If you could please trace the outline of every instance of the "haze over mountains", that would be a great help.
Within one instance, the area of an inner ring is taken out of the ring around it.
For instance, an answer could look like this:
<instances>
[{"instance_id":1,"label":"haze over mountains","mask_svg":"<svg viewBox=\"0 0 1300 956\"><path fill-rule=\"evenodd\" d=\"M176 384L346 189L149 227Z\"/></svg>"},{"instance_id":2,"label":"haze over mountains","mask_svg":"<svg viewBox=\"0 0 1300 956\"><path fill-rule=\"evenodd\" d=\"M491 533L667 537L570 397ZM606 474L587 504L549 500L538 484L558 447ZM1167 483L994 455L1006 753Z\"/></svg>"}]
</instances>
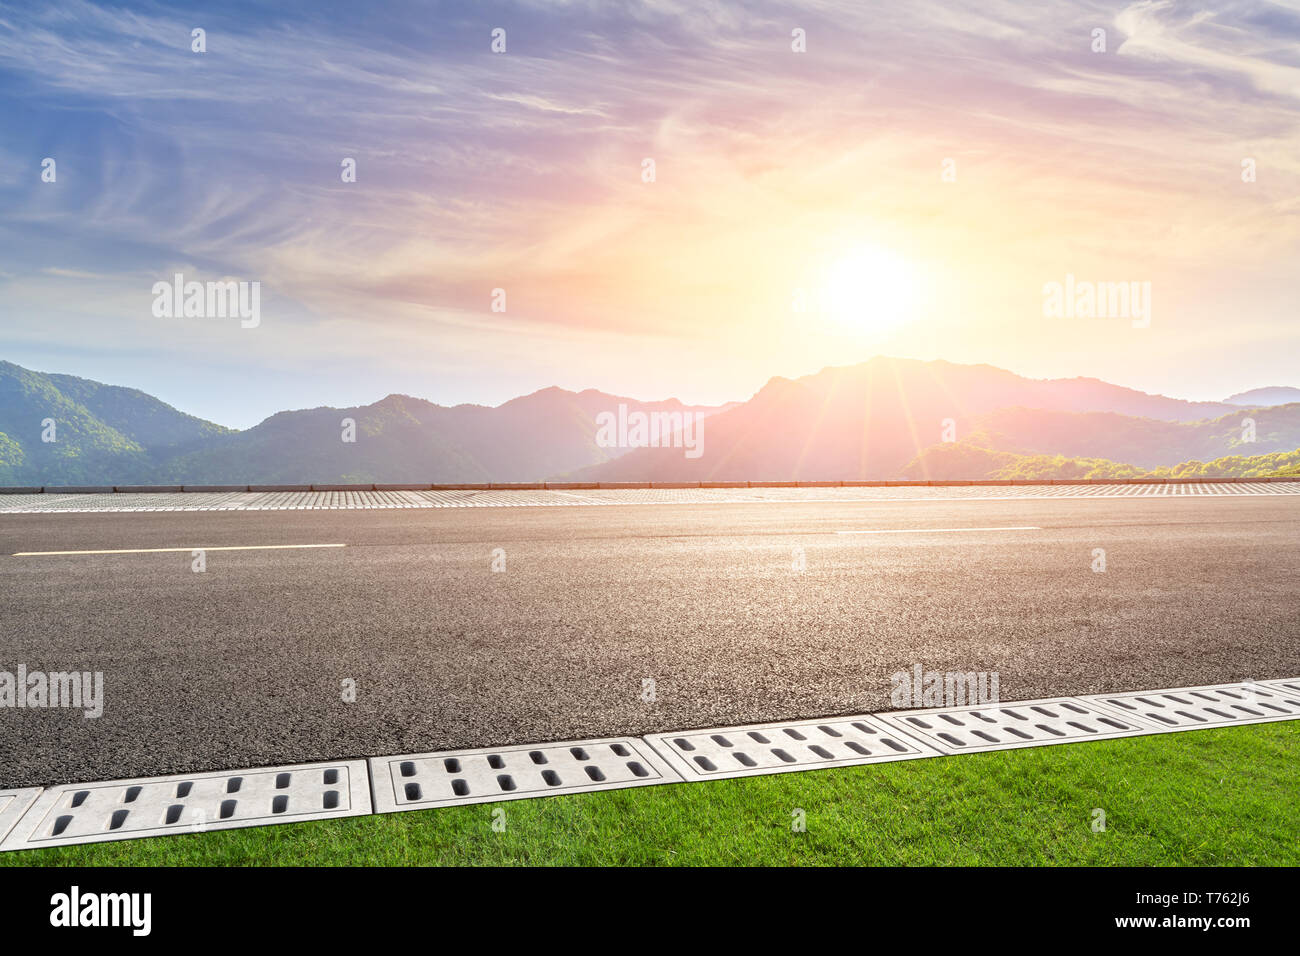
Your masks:
<instances>
[{"instance_id":1,"label":"haze over mountains","mask_svg":"<svg viewBox=\"0 0 1300 956\"><path fill-rule=\"evenodd\" d=\"M159 480L173 483L198 482L201 475L215 483L264 482L282 483L327 482L442 482L535 481L607 460L624 451L597 445L597 415L626 403L629 409L712 415L719 409L712 406L686 406L675 400L647 403L590 390L576 393L552 387L491 407L475 405L441 406L411 396L391 395L366 407L322 408L277 413L251 429L207 442L172 457L158 471ZM341 423L345 417L355 420L356 442L343 442Z\"/></svg>"},{"instance_id":2,"label":"haze over mountains","mask_svg":"<svg viewBox=\"0 0 1300 956\"><path fill-rule=\"evenodd\" d=\"M578 393L550 387L492 408L478 405L441 406L410 396L391 395L368 406L278 412L249 430L237 431L187 415L145 393L67 376L35 372L0 361L0 485L181 483L446 482L532 481L604 461L624 451L597 445L597 414L625 404L633 411L714 414L717 406L686 406L675 400L644 402L588 390ZM344 418L355 422L355 442L344 442ZM54 442L41 441L49 420L54 421Z\"/></svg>"},{"instance_id":3,"label":"haze over mountains","mask_svg":"<svg viewBox=\"0 0 1300 956\"><path fill-rule=\"evenodd\" d=\"M1125 462L1135 456L1148 466L1171 465L1207 454L1216 457L1240 451L1240 418L1249 417L1239 405L1196 403L1149 394L1092 379L1032 380L992 366L877 358L858 365L832 368L794 381L776 377L747 402L705 423L704 456L687 462L676 449L638 449L605 464L580 470L575 477L588 480L834 480L899 478L923 450L950 440L972 442L1011 452L1085 454ZM1245 449L1250 455L1300 446L1300 404L1257 414L1257 442Z\"/></svg>"},{"instance_id":4,"label":"haze over mountains","mask_svg":"<svg viewBox=\"0 0 1300 956\"><path fill-rule=\"evenodd\" d=\"M1026 454L1106 459L1147 469L1230 455L1257 455L1300 448L1300 402L1267 407L1296 389L1273 387L1234 395L1231 402L1188 402L1088 379L1032 380L996 367L882 358L794 379L774 378L746 402L719 407L683 405L675 400L648 403L591 390L544 389L492 408L478 405L440 406L411 396L391 395L368 406L281 411L252 428L238 432L188 415L142 392L0 362L0 485L531 481L560 478L606 481L883 479L905 477L980 478ZM701 414L703 455L690 459L678 448L611 448L598 443L598 415L624 404L631 411ZM343 441L345 419L355 420L355 442ZM1240 403L1258 392L1258 406Z\"/></svg>"},{"instance_id":5,"label":"haze over mountains","mask_svg":"<svg viewBox=\"0 0 1300 956\"><path fill-rule=\"evenodd\" d=\"M1261 388L1253 389L1230 396L1223 401L1227 403L1237 405L1245 405L1257 407L1277 405L1300 402L1300 388L1281 386L1272 386Z\"/></svg>"}]
</instances>

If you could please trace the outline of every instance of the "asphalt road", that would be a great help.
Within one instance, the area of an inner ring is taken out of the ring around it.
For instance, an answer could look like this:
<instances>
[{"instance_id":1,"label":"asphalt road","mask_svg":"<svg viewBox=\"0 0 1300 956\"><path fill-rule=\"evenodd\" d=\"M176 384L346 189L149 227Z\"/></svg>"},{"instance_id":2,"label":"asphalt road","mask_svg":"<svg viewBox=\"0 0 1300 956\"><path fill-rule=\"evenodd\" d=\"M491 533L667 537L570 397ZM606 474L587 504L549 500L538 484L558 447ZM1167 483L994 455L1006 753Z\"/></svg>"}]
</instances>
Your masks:
<instances>
[{"instance_id":1,"label":"asphalt road","mask_svg":"<svg viewBox=\"0 0 1300 956\"><path fill-rule=\"evenodd\" d=\"M913 669L998 672L1003 700L1300 675L1300 496L1259 497L772 503L486 509L0 515L0 671L102 671L105 684L104 716L86 720L79 711L0 708L0 786L19 786L652 731L888 709L892 673ZM342 543L343 548L207 551L205 572L193 573L189 548ZM96 555L15 556L15 552L166 548L185 551ZM356 681L356 701L344 702L343 681ZM1105 550L1106 572L1092 571L1098 547ZM491 570L497 548L504 550L505 571ZM654 680L655 700L643 700L645 680ZM794 570L800 548L807 570Z\"/></svg>"}]
</instances>

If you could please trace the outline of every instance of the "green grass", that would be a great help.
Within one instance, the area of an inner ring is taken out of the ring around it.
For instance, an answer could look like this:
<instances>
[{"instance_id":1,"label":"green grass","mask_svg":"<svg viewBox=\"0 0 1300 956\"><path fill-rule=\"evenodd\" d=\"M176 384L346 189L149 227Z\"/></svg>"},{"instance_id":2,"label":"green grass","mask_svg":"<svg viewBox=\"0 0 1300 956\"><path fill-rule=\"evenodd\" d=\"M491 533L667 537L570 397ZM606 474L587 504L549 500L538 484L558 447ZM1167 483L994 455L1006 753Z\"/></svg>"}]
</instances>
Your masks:
<instances>
[{"instance_id":1,"label":"green grass","mask_svg":"<svg viewBox=\"0 0 1300 956\"><path fill-rule=\"evenodd\" d=\"M1206 865L1300 865L1300 722L1278 723L849 768L506 802L416 812L0 854L0 865L503 865L715 864ZM1092 832L1093 808L1105 809L1107 830ZM792 810L806 810L806 832L792 831ZM505 832L492 829L495 810L505 810Z\"/></svg>"}]
</instances>

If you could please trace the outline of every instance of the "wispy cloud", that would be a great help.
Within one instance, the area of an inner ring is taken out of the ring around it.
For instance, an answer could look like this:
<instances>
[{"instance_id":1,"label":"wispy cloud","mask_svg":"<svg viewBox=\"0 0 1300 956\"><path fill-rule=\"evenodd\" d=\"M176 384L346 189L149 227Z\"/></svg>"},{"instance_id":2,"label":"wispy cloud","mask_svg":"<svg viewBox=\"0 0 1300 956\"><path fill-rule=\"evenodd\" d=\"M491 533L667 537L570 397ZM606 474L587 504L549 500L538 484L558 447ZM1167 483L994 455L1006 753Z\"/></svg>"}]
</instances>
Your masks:
<instances>
[{"instance_id":1,"label":"wispy cloud","mask_svg":"<svg viewBox=\"0 0 1300 956\"><path fill-rule=\"evenodd\" d=\"M330 330L300 346L304 355L455 346L529 361L529 351L562 328L608 362L619 336L715 342L775 326L800 273L858 236L989 282L965 301L1005 302L998 269L1034 275L1072 255L1180 275L1190 300L1203 295L1204 265L1255 248L1253 267L1275 277L1300 240L1300 218L1288 213L1300 179L1300 12L1293 3L1131 3L989 0L871 4L829 2L492 2L461 5L292 3L260 8L70 2L9 6L0 13L0 117L8 133L0 166L0 265L38 301L51 282L99 277L118 287L65 314L80 344L149 335L147 323L103 321L103 301L139 302L132 285L180 264L262 280L297 326ZM16 338L40 336L40 317L14 312L4 317ZM943 157L957 158L962 188L942 190L936 172ZM1235 170L1248 155L1266 171L1244 195ZM257 362L270 333L256 341L213 345ZM42 188L38 165L45 155L58 158L58 189ZM506 315L487 312L489 291L507 286L512 304ZM508 53L491 53L490 30L507 29ZM357 183L339 181L342 158L357 159ZM190 52L192 28L207 30L207 53ZM792 29L806 30L808 53L791 53ZM654 188L640 181L641 161L656 160ZM1108 52L1092 52L1092 30L1107 30ZM768 356L792 354L781 337L772 337Z\"/></svg>"}]
</instances>

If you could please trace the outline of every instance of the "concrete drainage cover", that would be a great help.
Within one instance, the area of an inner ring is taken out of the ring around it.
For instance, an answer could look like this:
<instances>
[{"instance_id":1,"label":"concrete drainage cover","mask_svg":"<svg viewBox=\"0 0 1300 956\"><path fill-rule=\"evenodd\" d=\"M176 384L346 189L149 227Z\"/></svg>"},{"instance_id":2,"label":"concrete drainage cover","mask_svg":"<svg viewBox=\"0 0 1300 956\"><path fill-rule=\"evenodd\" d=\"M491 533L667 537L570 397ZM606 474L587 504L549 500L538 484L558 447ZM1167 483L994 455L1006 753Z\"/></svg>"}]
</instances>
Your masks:
<instances>
[{"instance_id":1,"label":"concrete drainage cover","mask_svg":"<svg viewBox=\"0 0 1300 956\"><path fill-rule=\"evenodd\" d=\"M574 793L681 782L681 777L642 741L635 738L623 737L537 745L464 750L370 758L376 812L384 813L542 796L559 793Z\"/></svg>"},{"instance_id":2,"label":"concrete drainage cover","mask_svg":"<svg viewBox=\"0 0 1300 956\"><path fill-rule=\"evenodd\" d=\"M42 788L32 788L9 790L0 790L0 842L10 832L41 792Z\"/></svg>"},{"instance_id":3,"label":"concrete drainage cover","mask_svg":"<svg viewBox=\"0 0 1300 956\"><path fill-rule=\"evenodd\" d=\"M1273 680L1257 681L1253 682L1257 685L1279 691L1288 695L1300 695L1300 678L1286 678Z\"/></svg>"},{"instance_id":4,"label":"concrete drainage cover","mask_svg":"<svg viewBox=\"0 0 1300 956\"><path fill-rule=\"evenodd\" d=\"M880 719L891 726L926 742L944 754L987 751L1137 735L1153 732L1148 722L1124 717L1076 698L1045 699L918 710L881 715Z\"/></svg>"},{"instance_id":5,"label":"concrete drainage cover","mask_svg":"<svg viewBox=\"0 0 1300 956\"><path fill-rule=\"evenodd\" d=\"M0 850L13 850L265 825L275 823L363 815L371 812L368 774L363 760L228 771L70 785L46 789L0 845Z\"/></svg>"},{"instance_id":6,"label":"concrete drainage cover","mask_svg":"<svg viewBox=\"0 0 1300 956\"><path fill-rule=\"evenodd\" d=\"M646 740L690 781L808 770L938 756L938 752L898 733L873 715L759 724L675 733L646 735Z\"/></svg>"},{"instance_id":7,"label":"concrete drainage cover","mask_svg":"<svg viewBox=\"0 0 1300 956\"><path fill-rule=\"evenodd\" d=\"M1082 699L1112 712L1143 720L1162 730L1169 731L1293 719L1300 719L1300 692L1287 692L1285 688L1247 682L1155 691L1141 691L1119 694L1091 695Z\"/></svg>"}]
</instances>

